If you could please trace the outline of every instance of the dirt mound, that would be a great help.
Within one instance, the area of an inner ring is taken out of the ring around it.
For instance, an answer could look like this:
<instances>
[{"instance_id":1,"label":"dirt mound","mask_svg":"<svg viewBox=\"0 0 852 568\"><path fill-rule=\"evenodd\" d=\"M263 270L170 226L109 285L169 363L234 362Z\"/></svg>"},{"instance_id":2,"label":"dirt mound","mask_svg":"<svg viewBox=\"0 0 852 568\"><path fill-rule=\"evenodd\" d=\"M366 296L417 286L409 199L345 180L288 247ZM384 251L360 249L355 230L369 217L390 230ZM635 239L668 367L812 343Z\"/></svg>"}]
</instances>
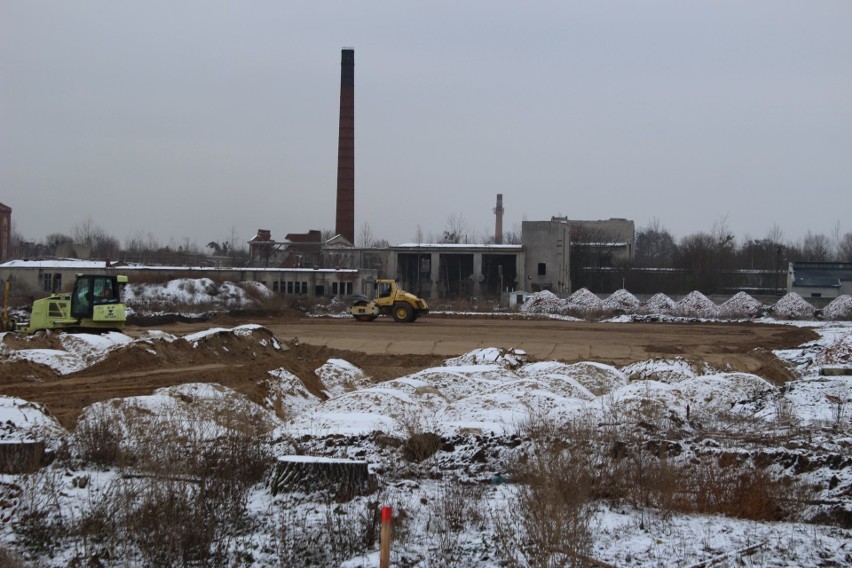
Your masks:
<instances>
[{"instance_id":1,"label":"dirt mound","mask_svg":"<svg viewBox=\"0 0 852 568\"><path fill-rule=\"evenodd\" d=\"M581 288L572 294L568 299L571 308L585 314L591 313L602 309L602 302L599 297L585 288Z\"/></svg>"}]
</instances>

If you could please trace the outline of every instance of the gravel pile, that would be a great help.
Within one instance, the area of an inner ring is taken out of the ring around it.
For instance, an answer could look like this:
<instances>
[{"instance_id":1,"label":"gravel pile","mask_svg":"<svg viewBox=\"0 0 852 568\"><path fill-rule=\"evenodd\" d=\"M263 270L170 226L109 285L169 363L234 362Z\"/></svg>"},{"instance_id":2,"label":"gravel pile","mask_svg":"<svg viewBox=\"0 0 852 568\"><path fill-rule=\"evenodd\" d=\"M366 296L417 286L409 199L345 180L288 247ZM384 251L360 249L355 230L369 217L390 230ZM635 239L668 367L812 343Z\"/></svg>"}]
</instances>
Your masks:
<instances>
[{"instance_id":1,"label":"gravel pile","mask_svg":"<svg viewBox=\"0 0 852 568\"><path fill-rule=\"evenodd\" d=\"M626 312L634 312L640 307L641 303L635 296L625 289L619 289L602 302L603 309L610 311L620 310Z\"/></svg>"},{"instance_id":2,"label":"gravel pile","mask_svg":"<svg viewBox=\"0 0 852 568\"><path fill-rule=\"evenodd\" d=\"M823 310L823 316L832 320L848 320L852 319L852 296L848 295L841 295L828 304Z\"/></svg>"},{"instance_id":3,"label":"gravel pile","mask_svg":"<svg viewBox=\"0 0 852 568\"><path fill-rule=\"evenodd\" d=\"M718 314L720 317L733 319L746 318L753 318L758 316L764 308L763 304L745 292L739 292L718 307Z\"/></svg>"},{"instance_id":4,"label":"gravel pile","mask_svg":"<svg viewBox=\"0 0 852 568\"><path fill-rule=\"evenodd\" d=\"M782 319L809 319L814 318L815 308L801 297L800 295L794 292L790 292L782 298L773 306L771 311L773 316Z\"/></svg>"},{"instance_id":5,"label":"gravel pile","mask_svg":"<svg viewBox=\"0 0 852 568\"><path fill-rule=\"evenodd\" d=\"M678 315L688 317L710 318L716 316L718 312L718 306L699 291L693 291L678 302L675 306L674 312Z\"/></svg>"}]
</instances>

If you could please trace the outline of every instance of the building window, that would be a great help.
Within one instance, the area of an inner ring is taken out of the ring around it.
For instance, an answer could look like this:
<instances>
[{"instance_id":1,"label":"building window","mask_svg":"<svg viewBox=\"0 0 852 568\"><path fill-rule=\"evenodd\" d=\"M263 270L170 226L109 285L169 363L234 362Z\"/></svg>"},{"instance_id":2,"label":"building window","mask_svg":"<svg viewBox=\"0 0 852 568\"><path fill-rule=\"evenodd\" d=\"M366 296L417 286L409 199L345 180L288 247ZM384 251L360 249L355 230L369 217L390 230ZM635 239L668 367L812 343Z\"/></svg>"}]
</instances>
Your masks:
<instances>
[{"instance_id":1,"label":"building window","mask_svg":"<svg viewBox=\"0 0 852 568\"><path fill-rule=\"evenodd\" d=\"M308 282L301 282L301 294L307 294L308 292Z\"/></svg>"},{"instance_id":2,"label":"building window","mask_svg":"<svg viewBox=\"0 0 852 568\"><path fill-rule=\"evenodd\" d=\"M818 298L822 297L822 293L811 293L811 297L816 298Z\"/></svg>"},{"instance_id":3,"label":"building window","mask_svg":"<svg viewBox=\"0 0 852 568\"><path fill-rule=\"evenodd\" d=\"M51 275L49 274L43 274L42 277L42 283L43 291L48 293L52 291L51 286Z\"/></svg>"},{"instance_id":4,"label":"building window","mask_svg":"<svg viewBox=\"0 0 852 568\"><path fill-rule=\"evenodd\" d=\"M290 281L287 281L287 294L293 294L294 292L294 282Z\"/></svg>"},{"instance_id":5,"label":"building window","mask_svg":"<svg viewBox=\"0 0 852 568\"><path fill-rule=\"evenodd\" d=\"M53 277L52 288L52 292L56 293L57 292L61 291L62 285L62 277L61 273L54 273Z\"/></svg>"},{"instance_id":6,"label":"building window","mask_svg":"<svg viewBox=\"0 0 852 568\"><path fill-rule=\"evenodd\" d=\"M545 276L546 274L546 263L538 263L538 275L541 276Z\"/></svg>"},{"instance_id":7,"label":"building window","mask_svg":"<svg viewBox=\"0 0 852 568\"><path fill-rule=\"evenodd\" d=\"M337 282L333 282L332 285L332 295L338 295L338 284Z\"/></svg>"}]
</instances>

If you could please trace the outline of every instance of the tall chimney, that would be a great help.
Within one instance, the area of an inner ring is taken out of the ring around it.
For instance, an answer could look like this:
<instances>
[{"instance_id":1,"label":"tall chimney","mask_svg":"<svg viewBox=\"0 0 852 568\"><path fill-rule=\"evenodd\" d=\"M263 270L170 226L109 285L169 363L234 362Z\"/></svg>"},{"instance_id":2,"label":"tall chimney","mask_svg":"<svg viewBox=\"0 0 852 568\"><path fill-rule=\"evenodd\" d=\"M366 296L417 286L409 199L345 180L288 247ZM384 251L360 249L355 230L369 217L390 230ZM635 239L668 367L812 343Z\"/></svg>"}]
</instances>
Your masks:
<instances>
[{"instance_id":1,"label":"tall chimney","mask_svg":"<svg viewBox=\"0 0 852 568\"><path fill-rule=\"evenodd\" d=\"M339 129L338 164L336 221L336 233L341 235L354 244L355 229L354 216L354 48L342 48Z\"/></svg>"},{"instance_id":2,"label":"tall chimney","mask_svg":"<svg viewBox=\"0 0 852 568\"><path fill-rule=\"evenodd\" d=\"M495 231L495 244L502 244L503 240L503 214L504 210L503 205L503 194L497 194L496 206L494 210L496 216Z\"/></svg>"}]
</instances>

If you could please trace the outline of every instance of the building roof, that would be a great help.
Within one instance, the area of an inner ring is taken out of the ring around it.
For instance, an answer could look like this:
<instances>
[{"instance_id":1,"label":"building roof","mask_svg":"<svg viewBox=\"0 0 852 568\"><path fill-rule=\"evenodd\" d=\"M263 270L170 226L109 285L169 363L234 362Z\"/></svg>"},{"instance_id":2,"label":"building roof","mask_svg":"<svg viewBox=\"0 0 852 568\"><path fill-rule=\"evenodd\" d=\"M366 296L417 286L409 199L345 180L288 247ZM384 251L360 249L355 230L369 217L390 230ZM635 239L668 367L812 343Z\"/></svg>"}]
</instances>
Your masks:
<instances>
[{"instance_id":1,"label":"building roof","mask_svg":"<svg viewBox=\"0 0 852 568\"><path fill-rule=\"evenodd\" d=\"M793 279L793 285L797 287L808 287L837 288L841 287L843 281L852 281L852 263L820 262L794 262L790 264L790 269Z\"/></svg>"},{"instance_id":2,"label":"building roof","mask_svg":"<svg viewBox=\"0 0 852 568\"><path fill-rule=\"evenodd\" d=\"M2 203L0 203L0 211L12 211L12 209L4 204Z\"/></svg>"},{"instance_id":3,"label":"building roof","mask_svg":"<svg viewBox=\"0 0 852 568\"><path fill-rule=\"evenodd\" d=\"M519 252L523 250L523 245L515 244L485 244L441 243L404 243L389 247L394 250L405 249L432 249L465 250L496 251L515 252Z\"/></svg>"},{"instance_id":4,"label":"building roof","mask_svg":"<svg viewBox=\"0 0 852 568\"><path fill-rule=\"evenodd\" d=\"M110 268L114 270L163 271L208 272L233 272L237 271L260 272L315 272L338 273L358 273L359 269L313 268L277 268L237 267L170 266L154 265L126 264L119 266L113 264ZM107 268L104 261L79 260L75 259L46 259L44 260L13 260L0 264L0 269L72 269L81 271Z\"/></svg>"}]
</instances>

